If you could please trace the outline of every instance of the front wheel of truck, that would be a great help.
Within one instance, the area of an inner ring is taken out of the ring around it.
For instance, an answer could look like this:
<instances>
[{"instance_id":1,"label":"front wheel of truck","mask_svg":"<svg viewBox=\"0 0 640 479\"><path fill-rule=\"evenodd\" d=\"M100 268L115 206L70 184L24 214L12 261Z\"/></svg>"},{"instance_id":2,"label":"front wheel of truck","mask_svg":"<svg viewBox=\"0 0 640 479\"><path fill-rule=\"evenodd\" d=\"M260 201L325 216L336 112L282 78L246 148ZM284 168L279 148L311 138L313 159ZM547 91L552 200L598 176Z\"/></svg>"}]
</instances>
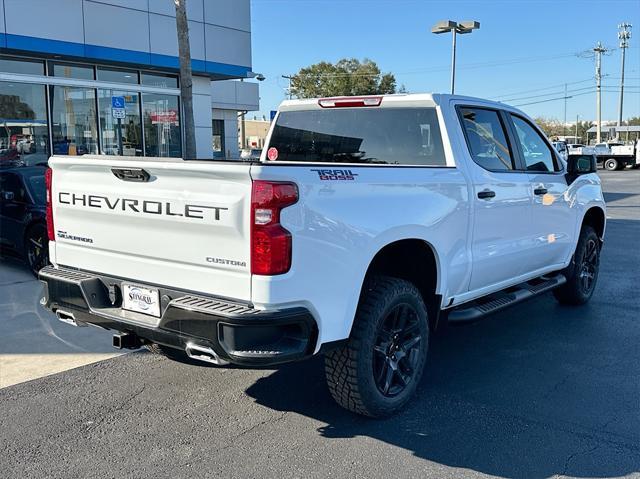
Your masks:
<instances>
[{"instance_id":1,"label":"front wheel of truck","mask_svg":"<svg viewBox=\"0 0 640 479\"><path fill-rule=\"evenodd\" d=\"M353 412L370 417L383 417L391 415L403 408L413 396L421 378L427 357L429 338L428 315L421 294L413 284L405 280L384 276L376 276L366 283L356 315L350 338L345 346L328 353L325 358L325 369L329 390L339 405Z\"/></svg>"},{"instance_id":2,"label":"front wheel of truck","mask_svg":"<svg viewBox=\"0 0 640 479\"><path fill-rule=\"evenodd\" d=\"M563 272L567 279L566 283L553 291L555 297L560 303L570 305L579 305L584 304L589 301L595 289L599 271L600 255L600 250L601 244L597 234L591 226L585 225L582 228L575 252L570 264Z\"/></svg>"}]
</instances>

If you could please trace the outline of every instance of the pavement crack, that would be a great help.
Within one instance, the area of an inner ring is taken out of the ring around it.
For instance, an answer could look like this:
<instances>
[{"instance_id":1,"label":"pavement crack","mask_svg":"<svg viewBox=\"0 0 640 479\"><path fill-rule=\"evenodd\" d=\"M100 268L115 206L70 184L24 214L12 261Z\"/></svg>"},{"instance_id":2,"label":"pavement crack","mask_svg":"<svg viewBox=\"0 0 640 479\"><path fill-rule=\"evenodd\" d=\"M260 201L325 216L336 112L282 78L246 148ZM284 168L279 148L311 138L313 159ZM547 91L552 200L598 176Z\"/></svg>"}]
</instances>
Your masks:
<instances>
[{"instance_id":1,"label":"pavement crack","mask_svg":"<svg viewBox=\"0 0 640 479\"><path fill-rule=\"evenodd\" d=\"M90 429L96 429L102 425L107 417L115 414L121 411L134 400L142 394L146 390L146 386L147 385L143 384L141 389L129 395L116 406L100 416L91 426Z\"/></svg>"},{"instance_id":2,"label":"pavement crack","mask_svg":"<svg viewBox=\"0 0 640 479\"><path fill-rule=\"evenodd\" d=\"M236 439L241 437L254 430L267 424L274 424L283 420L287 414L287 410L278 415L277 417L273 418L266 419L244 430L233 438Z\"/></svg>"},{"instance_id":3,"label":"pavement crack","mask_svg":"<svg viewBox=\"0 0 640 479\"><path fill-rule=\"evenodd\" d=\"M562 472L559 474L562 476L568 476L568 470L570 466L572 461L578 456L591 453L598 449L601 446L598 444L586 450L581 450L570 454L565 461L565 463Z\"/></svg>"}]
</instances>

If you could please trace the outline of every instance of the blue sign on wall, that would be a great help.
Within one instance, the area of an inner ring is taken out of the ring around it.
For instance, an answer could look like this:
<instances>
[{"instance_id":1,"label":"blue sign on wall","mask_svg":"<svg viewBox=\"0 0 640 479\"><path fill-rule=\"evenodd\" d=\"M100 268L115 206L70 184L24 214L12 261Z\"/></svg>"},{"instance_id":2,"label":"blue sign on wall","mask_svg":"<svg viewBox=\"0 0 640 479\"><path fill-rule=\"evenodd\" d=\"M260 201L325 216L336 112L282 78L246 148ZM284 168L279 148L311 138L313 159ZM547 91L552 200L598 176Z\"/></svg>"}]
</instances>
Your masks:
<instances>
[{"instance_id":1,"label":"blue sign on wall","mask_svg":"<svg viewBox=\"0 0 640 479\"><path fill-rule=\"evenodd\" d=\"M270 112L270 121L273 121L277 113L278 112L273 110L271 111Z\"/></svg>"}]
</instances>

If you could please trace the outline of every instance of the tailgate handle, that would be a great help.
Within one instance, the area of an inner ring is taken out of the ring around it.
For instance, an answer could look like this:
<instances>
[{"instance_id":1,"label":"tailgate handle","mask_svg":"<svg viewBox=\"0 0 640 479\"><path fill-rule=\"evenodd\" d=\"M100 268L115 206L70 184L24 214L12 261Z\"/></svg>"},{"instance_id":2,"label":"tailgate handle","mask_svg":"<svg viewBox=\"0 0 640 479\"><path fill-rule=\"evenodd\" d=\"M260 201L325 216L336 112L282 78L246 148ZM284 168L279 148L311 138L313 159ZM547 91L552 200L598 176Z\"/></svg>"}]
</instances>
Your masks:
<instances>
[{"instance_id":1,"label":"tailgate handle","mask_svg":"<svg viewBox=\"0 0 640 479\"><path fill-rule=\"evenodd\" d=\"M150 177L148 172L141 168L111 168L112 173L119 179L124 181L141 182L145 182L149 181Z\"/></svg>"}]
</instances>

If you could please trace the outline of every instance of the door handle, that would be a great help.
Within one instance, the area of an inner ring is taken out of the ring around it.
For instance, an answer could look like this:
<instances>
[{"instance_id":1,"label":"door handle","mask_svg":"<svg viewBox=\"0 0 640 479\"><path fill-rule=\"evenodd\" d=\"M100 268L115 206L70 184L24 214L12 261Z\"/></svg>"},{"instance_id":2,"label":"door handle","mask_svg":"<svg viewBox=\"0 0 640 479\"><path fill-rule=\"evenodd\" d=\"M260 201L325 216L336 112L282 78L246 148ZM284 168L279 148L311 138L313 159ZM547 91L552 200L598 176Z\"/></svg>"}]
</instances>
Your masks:
<instances>
[{"instance_id":1,"label":"door handle","mask_svg":"<svg viewBox=\"0 0 640 479\"><path fill-rule=\"evenodd\" d=\"M150 177L148 172L141 168L111 168L112 173L119 179L124 181L141 182L145 182L149 181Z\"/></svg>"},{"instance_id":2,"label":"door handle","mask_svg":"<svg viewBox=\"0 0 640 479\"><path fill-rule=\"evenodd\" d=\"M477 197L480 199L488 199L492 198L496 196L496 194L495 192L491 190L486 189L477 193Z\"/></svg>"},{"instance_id":3,"label":"door handle","mask_svg":"<svg viewBox=\"0 0 640 479\"><path fill-rule=\"evenodd\" d=\"M534 194L537 195L543 195L547 194L548 190L546 188L542 187L534 189Z\"/></svg>"}]
</instances>

